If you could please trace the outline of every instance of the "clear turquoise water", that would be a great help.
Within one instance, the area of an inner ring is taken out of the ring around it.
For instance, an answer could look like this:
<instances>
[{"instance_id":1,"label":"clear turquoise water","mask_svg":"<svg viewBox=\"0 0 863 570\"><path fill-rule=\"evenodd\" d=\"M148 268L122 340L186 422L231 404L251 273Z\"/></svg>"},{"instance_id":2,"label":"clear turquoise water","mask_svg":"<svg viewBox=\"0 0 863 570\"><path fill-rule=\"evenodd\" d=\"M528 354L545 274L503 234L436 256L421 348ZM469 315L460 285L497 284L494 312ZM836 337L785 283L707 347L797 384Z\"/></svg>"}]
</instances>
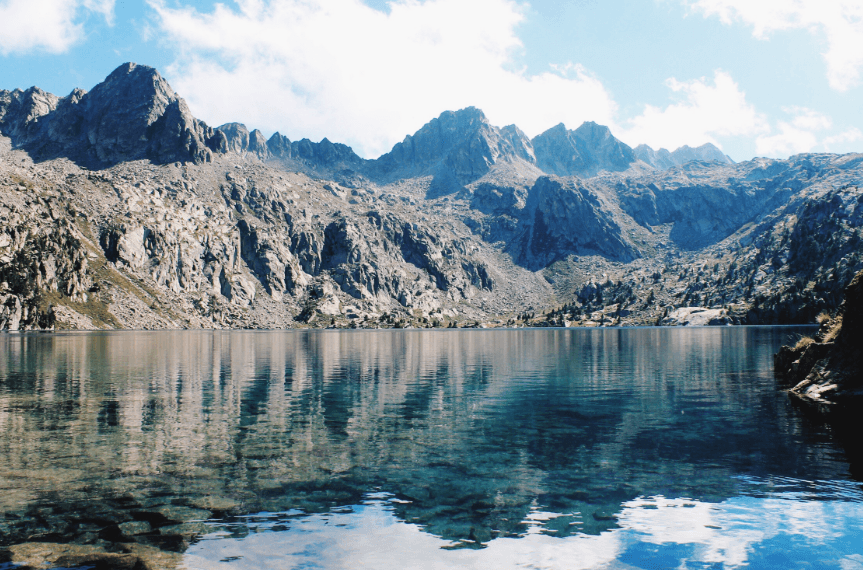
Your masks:
<instances>
[{"instance_id":1,"label":"clear turquoise water","mask_svg":"<svg viewBox=\"0 0 863 570\"><path fill-rule=\"evenodd\" d=\"M806 329L732 327L692 329L492 330L309 332L147 332L0 336L0 544L32 540L102 544L134 540L183 554L186 568L812 568L863 569L863 489L846 447L849 437L779 392L772 374L772 353ZM148 520L150 532L120 538L117 523Z\"/></svg>"}]
</instances>

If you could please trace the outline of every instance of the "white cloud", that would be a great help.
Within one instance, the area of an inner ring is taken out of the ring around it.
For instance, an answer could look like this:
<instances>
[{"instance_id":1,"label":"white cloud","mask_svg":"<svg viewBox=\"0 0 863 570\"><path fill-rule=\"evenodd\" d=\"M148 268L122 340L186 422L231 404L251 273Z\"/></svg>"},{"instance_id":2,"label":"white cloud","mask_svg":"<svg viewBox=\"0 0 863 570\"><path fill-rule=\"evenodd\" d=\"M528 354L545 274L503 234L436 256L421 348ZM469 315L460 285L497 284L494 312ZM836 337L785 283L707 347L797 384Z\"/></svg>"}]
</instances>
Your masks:
<instances>
[{"instance_id":1,"label":"white cloud","mask_svg":"<svg viewBox=\"0 0 863 570\"><path fill-rule=\"evenodd\" d=\"M822 144L826 151L830 152L834 144L835 145L840 145L855 142L863 139L863 133L860 129L852 127L836 135L827 137L823 139Z\"/></svg>"},{"instance_id":2,"label":"white cloud","mask_svg":"<svg viewBox=\"0 0 863 570\"><path fill-rule=\"evenodd\" d=\"M837 134L823 133L832 129L834 123L830 117L819 112L803 107L783 107L785 113L792 116L790 120L777 122L778 133L762 135L756 139L756 153L761 156L784 158L794 154L819 150L830 151L836 145L845 145L863 138L863 134L858 128L850 128Z\"/></svg>"},{"instance_id":3,"label":"white cloud","mask_svg":"<svg viewBox=\"0 0 863 570\"><path fill-rule=\"evenodd\" d=\"M754 106L746 101L746 96L728 73L716 70L712 84L705 78L684 82L671 78L666 83L671 90L683 96L683 100L663 108L646 105L643 113L631 120L621 133L621 139L633 146L642 143L648 144L655 149L662 148L673 150L683 145L695 146L709 142L721 147L717 137L740 136L755 136L769 131L769 125L765 116L757 111Z\"/></svg>"},{"instance_id":4,"label":"white cloud","mask_svg":"<svg viewBox=\"0 0 863 570\"><path fill-rule=\"evenodd\" d=\"M669 568L701 567L744 568L752 566L752 554L769 555L783 552L775 537L783 537L781 544L793 543L788 565L793 567L797 558L819 549L830 552L844 570L859 570L863 557L844 553L854 548L842 539L843 529L858 522L861 509L854 501L795 501L781 495L771 498L735 497L715 504L682 498L644 497L623 503L617 515L617 527L594 536L577 532L565 538L542 533L544 521L564 514L532 512L523 520L529 530L522 536L491 539L482 549L441 550L454 544L424 531L420 526L398 520L386 503L365 501L360 508L339 512L293 516L286 532L267 532L264 528L237 539L218 532L204 537L184 553L184 565L190 569L256 569L264 566L342 568L349 567L387 569L416 568L439 570L457 567L467 569L553 568L580 569L629 567L620 559L626 554L632 555L640 545L686 545L685 549L668 548L662 552L672 558L663 560Z\"/></svg>"},{"instance_id":5,"label":"white cloud","mask_svg":"<svg viewBox=\"0 0 863 570\"><path fill-rule=\"evenodd\" d=\"M269 134L277 130L291 138L328 139L349 144L362 156L375 158L445 110L454 110L472 105L482 108L494 125L516 124L531 137L562 121L573 129L587 119L610 126L615 134L632 146L643 143L672 150L682 145L721 144L746 139L762 155L781 156L814 150L847 149L863 136L858 129L835 130L830 116L802 107L784 108L788 117L775 123L748 101L745 92L726 71L716 70L712 77L689 80L668 79L666 83L675 100L666 106L647 105L635 118L620 117L615 102L600 80L579 64L552 66L546 73L532 74L514 68L515 55L524 47L516 34L525 7L512 0L394 0L385 13L356 0L241 0L203 12L191 6L169 6L161 0L149 0L157 15L157 33L178 46L176 62L164 70L175 89L187 99L195 115L213 125L236 120ZM801 2L791 2L793 10L769 3L740 6L721 0L700 0L693 5L724 19L744 18L754 23L757 35L800 24Z\"/></svg>"},{"instance_id":6,"label":"white cloud","mask_svg":"<svg viewBox=\"0 0 863 570\"><path fill-rule=\"evenodd\" d=\"M782 108L785 113L794 115L792 125L797 128L815 131L816 130L830 129L833 125L832 119L828 116L821 113L805 107L795 106Z\"/></svg>"},{"instance_id":7,"label":"white cloud","mask_svg":"<svg viewBox=\"0 0 863 570\"><path fill-rule=\"evenodd\" d=\"M863 2L855 0L687 0L689 5L707 16L718 16L726 25L738 20L752 26L754 35L759 38L767 38L773 31L803 28L816 33L823 33L827 41L827 50L822 54L827 65L827 77L832 88L844 91L859 83L863 62Z\"/></svg>"},{"instance_id":8,"label":"white cloud","mask_svg":"<svg viewBox=\"0 0 863 570\"><path fill-rule=\"evenodd\" d=\"M85 9L95 13L100 14L105 18L107 24L112 26L114 23L114 10L115 0L83 0L82 4Z\"/></svg>"},{"instance_id":9,"label":"white cloud","mask_svg":"<svg viewBox=\"0 0 863 570\"><path fill-rule=\"evenodd\" d=\"M66 51L83 36L83 25L75 20L85 11L93 12L103 15L109 25L113 25L114 0L0 0L0 53L7 55L11 53L24 53L36 50L44 50L50 53L61 53Z\"/></svg>"},{"instance_id":10,"label":"white cloud","mask_svg":"<svg viewBox=\"0 0 863 570\"><path fill-rule=\"evenodd\" d=\"M165 71L175 89L184 96L197 116L212 124L238 120L268 133L277 130L291 138L324 138L352 145L358 153L371 158L380 154L442 112L473 105L482 108L494 125L516 124L532 136L562 121L573 127L588 119L611 124L617 107L601 82L581 66L571 65L534 75L512 68L514 54L523 47L514 30L523 19L522 6L510 0L394 0L385 14L354 0L240 0L232 8L218 3L211 13L202 13L190 7L171 8L157 0L151 0L163 33L181 48L180 57Z\"/></svg>"},{"instance_id":11,"label":"white cloud","mask_svg":"<svg viewBox=\"0 0 863 570\"><path fill-rule=\"evenodd\" d=\"M817 145L817 137L810 131L798 128L786 122L778 122L779 133L768 136L759 137L756 141L756 155L778 158L785 158L791 155L809 151Z\"/></svg>"}]
</instances>

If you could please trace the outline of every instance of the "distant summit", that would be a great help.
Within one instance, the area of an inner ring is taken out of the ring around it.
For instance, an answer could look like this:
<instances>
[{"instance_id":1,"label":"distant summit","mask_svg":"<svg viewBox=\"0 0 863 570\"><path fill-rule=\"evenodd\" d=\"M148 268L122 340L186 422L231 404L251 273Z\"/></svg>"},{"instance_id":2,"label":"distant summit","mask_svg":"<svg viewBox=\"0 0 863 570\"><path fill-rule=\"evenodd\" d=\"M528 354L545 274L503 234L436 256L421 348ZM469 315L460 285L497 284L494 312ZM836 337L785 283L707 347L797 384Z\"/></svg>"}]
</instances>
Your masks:
<instances>
[{"instance_id":1,"label":"distant summit","mask_svg":"<svg viewBox=\"0 0 863 570\"><path fill-rule=\"evenodd\" d=\"M27 150L37 161L64 156L91 168L103 167L130 160L149 159L156 164L177 161L208 162L214 153L226 151L226 140L223 134L193 117L184 100L179 98L154 68L126 62L115 70L89 93L77 89L65 98L58 98L34 87L25 91L0 91L0 130L12 139L14 146Z\"/></svg>"},{"instance_id":2,"label":"distant summit","mask_svg":"<svg viewBox=\"0 0 863 570\"><path fill-rule=\"evenodd\" d=\"M0 133L11 138L13 146L27 151L37 162L64 156L87 168L102 168L130 160L147 159L156 164L175 162L210 162L214 155L232 153L267 161L278 161L317 176L331 176L350 185L356 180L369 179L385 182L397 179L430 176L433 181L433 194L454 192L494 172L505 171L517 177L534 179L543 174L589 178L603 172L620 172L648 167L662 171L692 161L734 163L711 143L694 148L684 146L672 152L641 145L633 149L613 136L608 127L589 121L571 131L562 123L531 139L514 124L500 128L491 124L483 112L475 107L443 112L376 160L364 160L348 146L325 139L316 143L305 138L295 142L277 132L267 139L261 131L233 121L214 129L192 116L187 105L153 67L125 62L88 93L78 88L65 97L58 97L33 86L26 90L0 91Z\"/></svg>"},{"instance_id":3,"label":"distant summit","mask_svg":"<svg viewBox=\"0 0 863 570\"><path fill-rule=\"evenodd\" d=\"M646 144L641 144L635 148L635 154L638 159L659 170L666 170L675 166L680 166L692 161L714 162L722 164L734 164L734 161L714 145L707 143L695 148L685 145L672 152L662 148L656 151Z\"/></svg>"},{"instance_id":4,"label":"distant summit","mask_svg":"<svg viewBox=\"0 0 863 570\"><path fill-rule=\"evenodd\" d=\"M331 142L325 137L319 144L306 139L294 142L277 132L267 140L259 129L251 131L242 123L227 123L217 128L225 135L227 142L227 151L242 155L249 154L264 160L273 159L301 163L310 167L356 165L365 162L346 145Z\"/></svg>"},{"instance_id":5,"label":"distant summit","mask_svg":"<svg viewBox=\"0 0 863 570\"><path fill-rule=\"evenodd\" d=\"M537 166L545 172L561 176L575 175L581 177L591 177L602 171L624 171L637 160L632 148L615 138L607 127L591 122L584 122L576 131L567 130L562 122L534 138L532 142L537 158Z\"/></svg>"},{"instance_id":6,"label":"distant summit","mask_svg":"<svg viewBox=\"0 0 863 570\"><path fill-rule=\"evenodd\" d=\"M433 193L445 193L453 191L482 177L491 171L495 165L505 163L531 167L536 161L530 141L526 135L514 125L500 128L491 125L482 111L473 106L455 112L447 111L425 125L413 135L408 135L389 152L374 161L376 170L386 178L429 175L433 176Z\"/></svg>"},{"instance_id":7,"label":"distant summit","mask_svg":"<svg viewBox=\"0 0 863 570\"><path fill-rule=\"evenodd\" d=\"M240 154L248 152L256 155L263 160L269 157L268 144L266 139L260 130L256 129L250 132L244 124L234 122L224 124L218 127L218 130L225 134L227 141L227 151L234 152Z\"/></svg>"}]
</instances>

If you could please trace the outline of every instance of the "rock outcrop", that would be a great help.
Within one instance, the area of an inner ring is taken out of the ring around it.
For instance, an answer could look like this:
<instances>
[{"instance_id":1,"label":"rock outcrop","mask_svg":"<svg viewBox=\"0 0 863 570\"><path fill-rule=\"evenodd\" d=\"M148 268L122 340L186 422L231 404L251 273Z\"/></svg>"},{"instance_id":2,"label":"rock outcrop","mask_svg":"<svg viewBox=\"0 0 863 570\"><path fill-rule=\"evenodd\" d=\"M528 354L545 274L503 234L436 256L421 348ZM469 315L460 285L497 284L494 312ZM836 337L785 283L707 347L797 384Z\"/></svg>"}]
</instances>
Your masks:
<instances>
[{"instance_id":1,"label":"rock outcrop","mask_svg":"<svg viewBox=\"0 0 863 570\"><path fill-rule=\"evenodd\" d=\"M81 233L75 225L68 221L69 212L61 209L62 205L55 200L42 201L38 197L34 203L23 200L24 205L31 205L37 212L48 214L37 224L16 206L11 209L4 208L3 225L0 229L0 330L41 330L54 328L56 317L52 302L59 297L66 298L72 303L87 303L92 277L88 267L88 256Z\"/></svg>"},{"instance_id":2,"label":"rock outcrop","mask_svg":"<svg viewBox=\"0 0 863 570\"><path fill-rule=\"evenodd\" d=\"M804 337L793 347L784 346L774 357L775 373L790 388L790 392L805 400L817 403L838 403L853 399L858 402L863 396L863 270L854 277L845 291L845 298L836 316L823 322L815 338Z\"/></svg>"},{"instance_id":3,"label":"rock outcrop","mask_svg":"<svg viewBox=\"0 0 863 570\"><path fill-rule=\"evenodd\" d=\"M701 307L684 307L672 310L667 316L663 318L660 324L667 326L714 326L731 324L731 320L725 310L721 309L709 309Z\"/></svg>"}]
</instances>

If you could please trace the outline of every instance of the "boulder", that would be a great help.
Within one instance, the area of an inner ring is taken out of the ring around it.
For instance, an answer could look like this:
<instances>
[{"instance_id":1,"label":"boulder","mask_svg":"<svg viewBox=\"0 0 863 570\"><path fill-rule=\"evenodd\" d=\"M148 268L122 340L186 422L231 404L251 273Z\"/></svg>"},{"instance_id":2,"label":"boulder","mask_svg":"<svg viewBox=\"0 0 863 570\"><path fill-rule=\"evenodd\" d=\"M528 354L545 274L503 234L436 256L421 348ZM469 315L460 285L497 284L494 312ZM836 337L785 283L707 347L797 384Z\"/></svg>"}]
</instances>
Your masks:
<instances>
[{"instance_id":1,"label":"boulder","mask_svg":"<svg viewBox=\"0 0 863 570\"><path fill-rule=\"evenodd\" d=\"M707 326L730 325L732 320L724 309L713 309L701 307L683 307L672 310L667 316L662 319L661 324L665 326Z\"/></svg>"}]
</instances>

